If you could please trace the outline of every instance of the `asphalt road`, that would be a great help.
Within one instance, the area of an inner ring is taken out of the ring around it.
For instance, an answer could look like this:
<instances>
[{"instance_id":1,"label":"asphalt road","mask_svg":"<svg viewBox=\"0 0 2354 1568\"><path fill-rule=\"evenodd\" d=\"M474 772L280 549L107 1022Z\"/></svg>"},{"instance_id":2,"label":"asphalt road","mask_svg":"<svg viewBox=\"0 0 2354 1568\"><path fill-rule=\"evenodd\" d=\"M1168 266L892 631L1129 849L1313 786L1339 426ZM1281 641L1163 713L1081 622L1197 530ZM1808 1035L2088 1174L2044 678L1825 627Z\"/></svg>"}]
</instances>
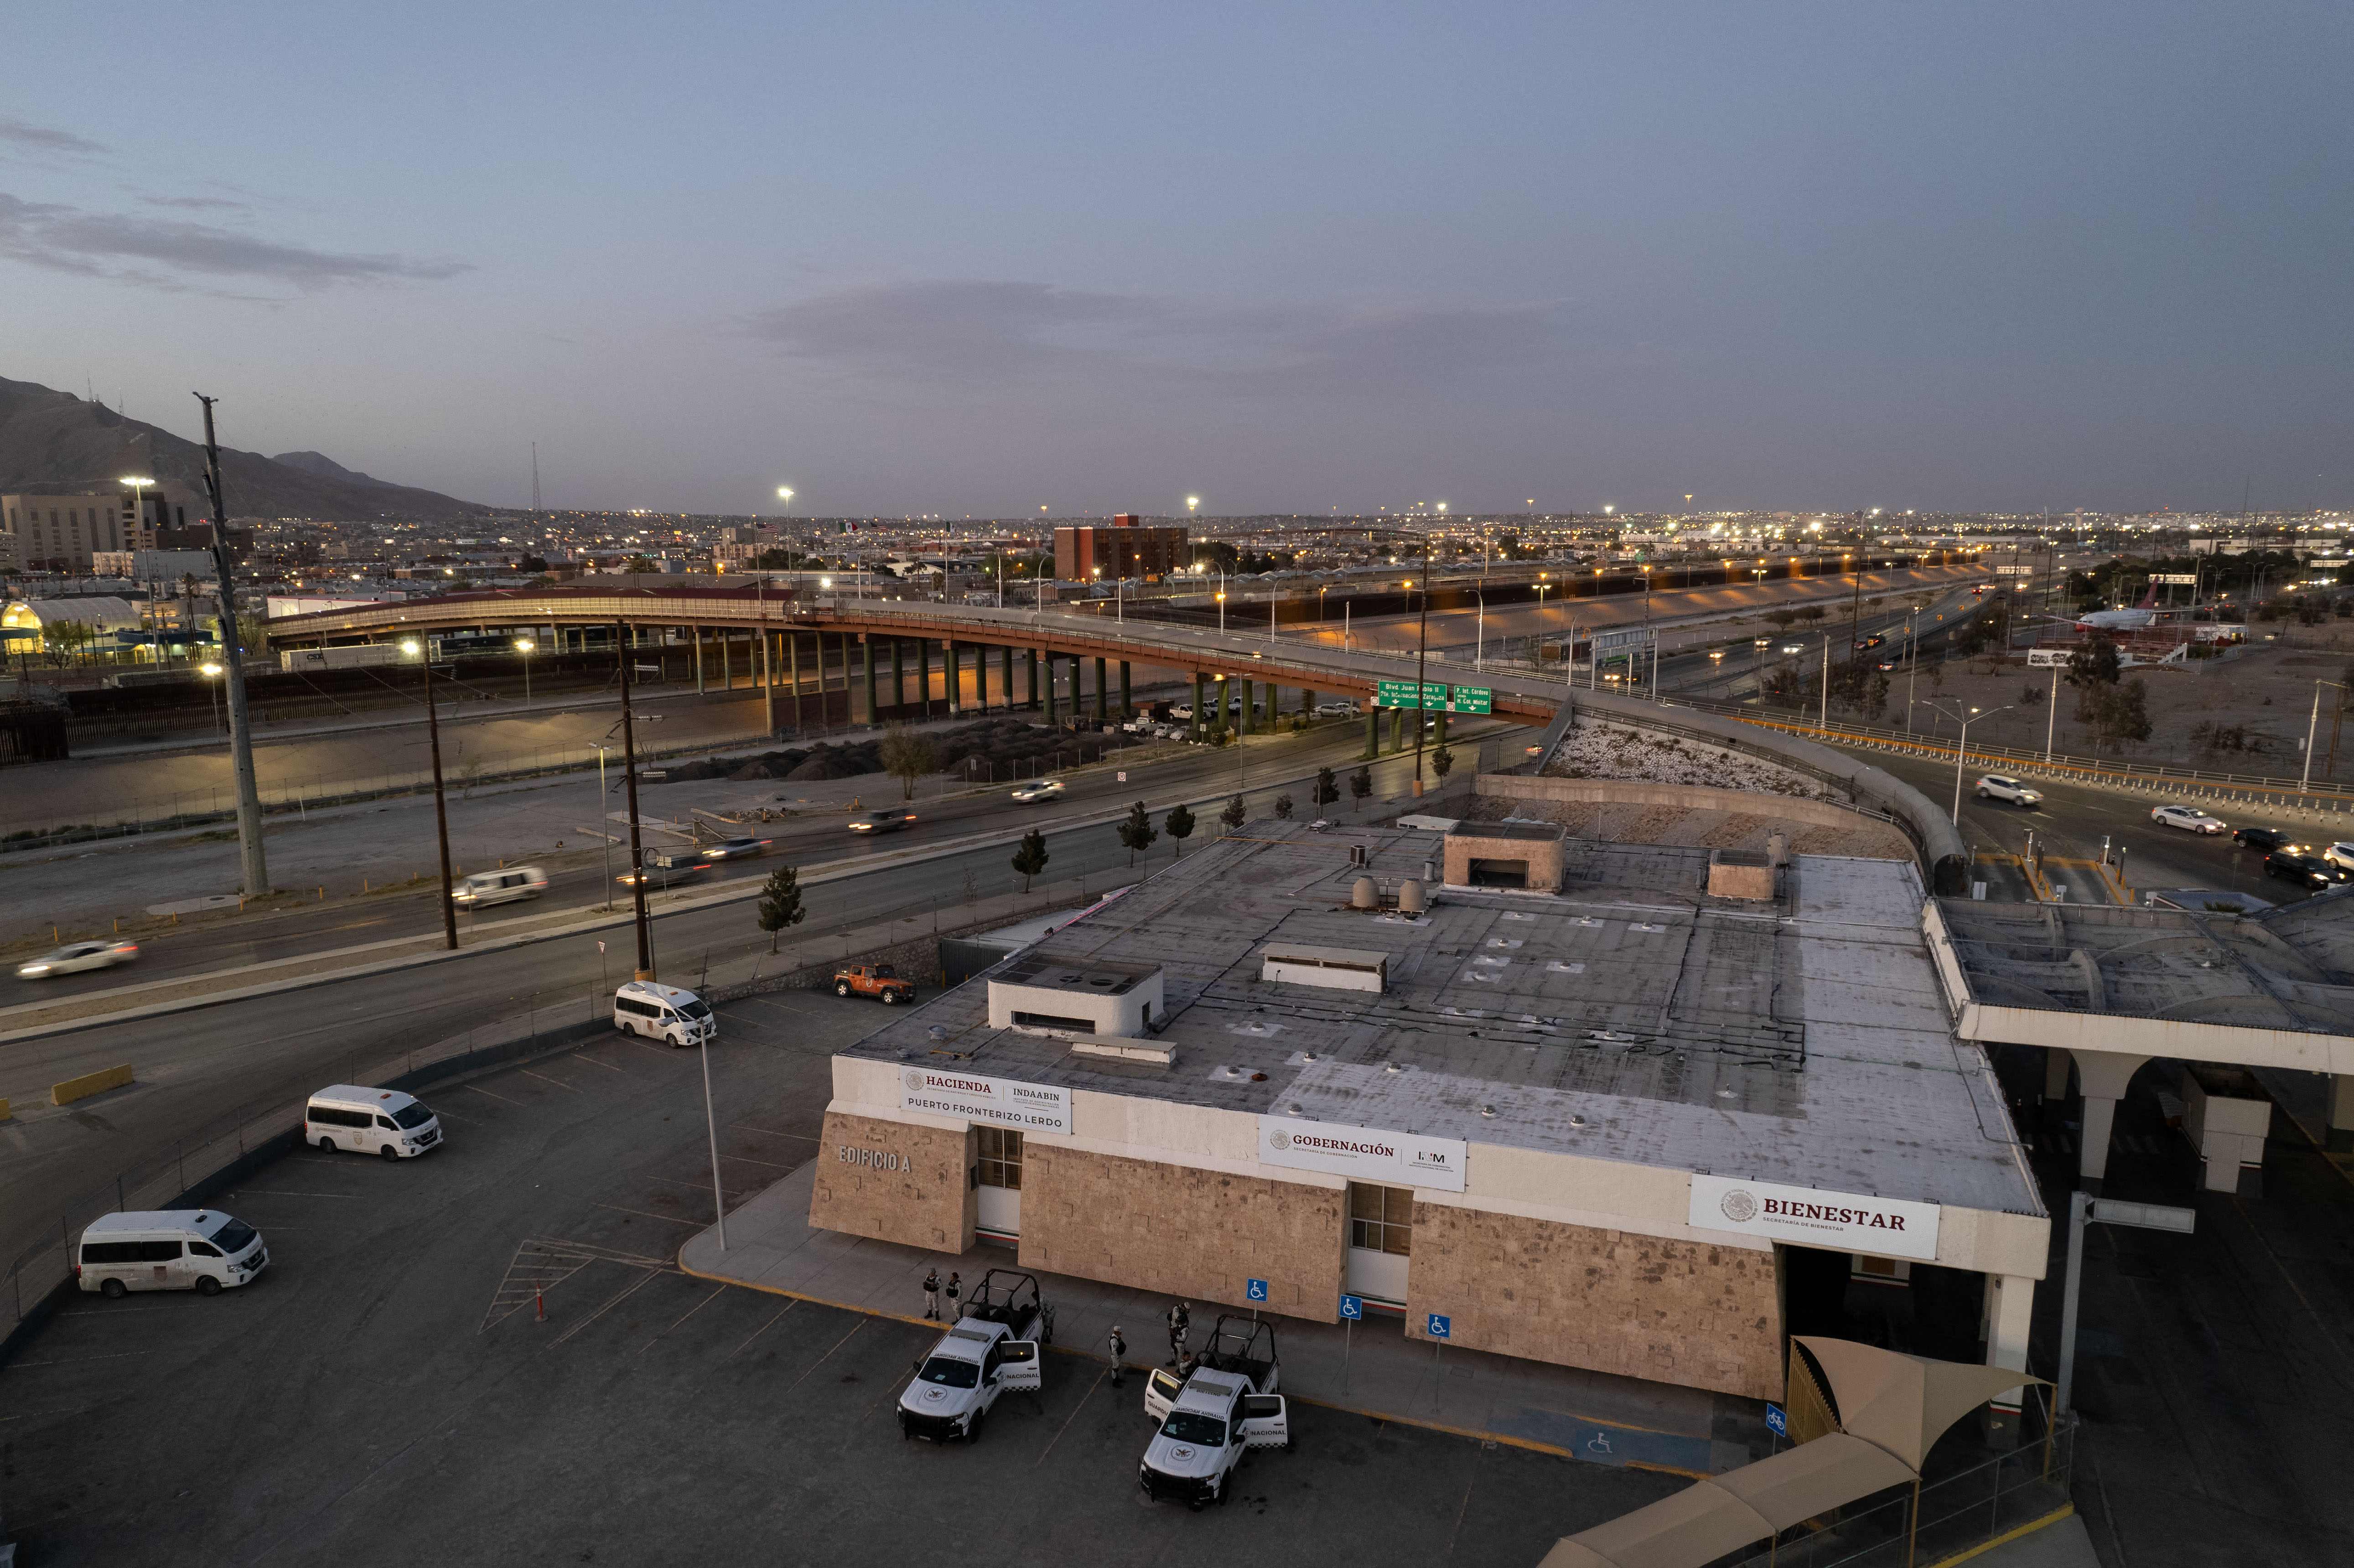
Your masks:
<instances>
[{"instance_id":1,"label":"asphalt road","mask_svg":"<svg viewBox=\"0 0 2354 1568\"><path fill-rule=\"evenodd\" d=\"M430 932L441 927L437 888L431 884L404 892L343 895L280 910L205 917L141 935L140 959L116 969L26 980L0 969L0 1008ZM1060 802L1024 805L1010 800L1010 788L918 803L917 822L895 833L868 838L847 832L843 812L762 827L773 844L764 859L718 863L700 876L669 880L656 871L649 887L719 885L764 879L778 861L798 863L856 859L1143 799L1157 806L1214 794L1237 776L1236 754L1203 748L1131 769L1131 783L1118 782L1118 768L1075 771ZM555 908L587 907L606 898L605 856L596 851L570 851L546 860L551 887L543 898L460 913L461 941ZM1323 766L1353 768L1362 744L1362 726L1337 723L1302 736L1272 736L1246 746L1245 765L1264 778L1271 769L1292 775ZM70 865L78 874L128 878L140 875L139 845L113 846ZM642 790L642 810L652 814L665 806L659 789ZM430 854L430 821L416 823L422 853ZM612 857L619 870L627 870L626 843ZM415 864L420 851L411 847L398 863ZM614 889L616 907L627 908L627 890ZM412 815L426 812L423 801L404 806ZM876 784L896 795L896 785L878 778ZM609 804L620 808L618 786ZM593 802L576 816L594 814ZM1292 791L1305 808L1305 791Z\"/></svg>"},{"instance_id":2,"label":"asphalt road","mask_svg":"<svg viewBox=\"0 0 2354 1568\"><path fill-rule=\"evenodd\" d=\"M1250 1559L1305 1563L1534 1563L1557 1539L1681 1489L1685 1481L1293 1404L1295 1450L1250 1456L1233 1505L1198 1512L1143 1500L1133 1478L1150 1434L1137 1374L1117 1392L1091 1356L1049 1353L1041 1396L1002 1401L977 1443L940 1446L901 1440L891 1410L928 1330L684 1277L672 1263L678 1242L710 1221L711 1177L697 1057L614 1036L433 1094L449 1143L403 1164L304 1150L252 1177L219 1205L262 1229L273 1265L254 1287L218 1295L77 1296L0 1374L8 1524L27 1559L46 1565L548 1563L928 1562L1150 1564ZM821 994L753 998L726 1005L711 1060L723 1183L735 1203L811 1158L830 1088L828 1054L871 1029L878 1010Z\"/></svg>"},{"instance_id":3,"label":"asphalt road","mask_svg":"<svg viewBox=\"0 0 2354 1568\"><path fill-rule=\"evenodd\" d=\"M2149 819L2152 800L2065 783L2030 779L2044 795L2042 806L2032 810L1974 796L1975 779L1988 769L1973 768L1963 773L1959 828L1965 842L1978 850L2015 854L2024 853L2028 832L2034 831L2047 856L2097 862L2105 841L2124 850L2124 879L2137 895L2146 889L2193 887L2246 892L2279 905L2309 895L2306 890L2263 874L2264 854L2236 846L2228 834L2205 836L2158 825ZM1952 807L1956 775L1951 765L1859 748L1853 753L1914 786L1941 807ZM2252 807L2217 810L2229 827L2268 826L2305 836L2312 828ZM2098 885L2084 872L2047 870L2051 881L2072 884L2070 897L2081 901ZM1988 867L1991 896L2026 896L2015 873Z\"/></svg>"},{"instance_id":4,"label":"asphalt road","mask_svg":"<svg viewBox=\"0 0 2354 1568\"><path fill-rule=\"evenodd\" d=\"M64 1033L0 1046L0 1095L16 1103L17 1118L0 1124L0 1265L57 1230L58 1215L88 1193L111 1189L116 1171L144 1165L211 1128L285 1103L399 1052L542 1008L576 1019L628 970L626 926L301 989L243 1001ZM957 905L969 870L984 897L1020 887L1002 844L885 869L811 888L801 938ZM659 916L654 925L658 967L671 979L767 948L748 901ZM1050 879L1088 876L1097 890L1135 877L1111 824L1047 832ZM139 1074L134 1086L58 1110L45 1104L50 1084L127 1061ZM1062 814L1142 795L1159 810L1182 791L1105 783L1099 793L1064 800ZM1376 763L1374 802L1408 792L1411 754ZM1300 786L1267 783L1245 797L1255 813L1267 814L1279 789L1308 810ZM1148 868L1175 847L1164 837L1145 859ZM1219 830L1200 811L1199 836ZM612 941L610 956L598 953L599 935Z\"/></svg>"}]
</instances>

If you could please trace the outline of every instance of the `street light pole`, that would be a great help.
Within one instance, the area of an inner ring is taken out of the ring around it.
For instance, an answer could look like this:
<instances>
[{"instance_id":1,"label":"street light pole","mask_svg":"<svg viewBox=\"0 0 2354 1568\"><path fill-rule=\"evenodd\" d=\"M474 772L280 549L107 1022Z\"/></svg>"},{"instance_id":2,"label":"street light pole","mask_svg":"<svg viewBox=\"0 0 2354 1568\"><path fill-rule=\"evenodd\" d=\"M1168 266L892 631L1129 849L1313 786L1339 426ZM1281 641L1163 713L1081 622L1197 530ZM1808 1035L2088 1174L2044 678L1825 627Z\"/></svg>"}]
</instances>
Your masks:
<instances>
[{"instance_id":1,"label":"street light pole","mask_svg":"<svg viewBox=\"0 0 2354 1568\"><path fill-rule=\"evenodd\" d=\"M605 805L610 792L606 780L606 758L610 747L601 743L598 746L599 758L600 839L603 846L604 908L610 914L612 905L611 895L610 813Z\"/></svg>"},{"instance_id":2,"label":"street light pole","mask_svg":"<svg viewBox=\"0 0 2354 1568\"><path fill-rule=\"evenodd\" d=\"M525 696L527 706L531 700L531 691L529 667L529 657L535 645L533 639L527 637L515 640L514 644L522 658L526 692Z\"/></svg>"},{"instance_id":3,"label":"street light pole","mask_svg":"<svg viewBox=\"0 0 2354 1568\"><path fill-rule=\"evenodd\" d=\"M2339 683L2317 680L2315 683L2315 691L2304 749L2304 764L2300 780L2300 794L2304 793L2310 782L2313 747L2317 727L2318 705L2321 688L2327 686L2347 691L2347 687Z\"/></svg>"}]
</instances>

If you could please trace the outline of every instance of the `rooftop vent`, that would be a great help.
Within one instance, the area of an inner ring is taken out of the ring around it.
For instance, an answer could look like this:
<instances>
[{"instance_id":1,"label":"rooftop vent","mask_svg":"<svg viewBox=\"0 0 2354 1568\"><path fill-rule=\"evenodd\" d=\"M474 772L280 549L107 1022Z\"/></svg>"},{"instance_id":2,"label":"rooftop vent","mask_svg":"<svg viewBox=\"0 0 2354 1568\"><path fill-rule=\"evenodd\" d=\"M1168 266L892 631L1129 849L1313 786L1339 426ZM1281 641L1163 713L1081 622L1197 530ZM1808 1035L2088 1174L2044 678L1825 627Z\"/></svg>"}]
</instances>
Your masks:
<instances>
[{"instance_id":1,"label":"rooftop vent","mask_svg":"<svg viewBox=\"0 0 2354 1568\"><path fill-rule=\"evenodd\" d=\"M1389 954L1382 951L1341 948L1292 943L1271 943L1262 951L1262 980L1268 982L1297 984L1379 993L1385 991Z\"/></svg>"}]
</instances>

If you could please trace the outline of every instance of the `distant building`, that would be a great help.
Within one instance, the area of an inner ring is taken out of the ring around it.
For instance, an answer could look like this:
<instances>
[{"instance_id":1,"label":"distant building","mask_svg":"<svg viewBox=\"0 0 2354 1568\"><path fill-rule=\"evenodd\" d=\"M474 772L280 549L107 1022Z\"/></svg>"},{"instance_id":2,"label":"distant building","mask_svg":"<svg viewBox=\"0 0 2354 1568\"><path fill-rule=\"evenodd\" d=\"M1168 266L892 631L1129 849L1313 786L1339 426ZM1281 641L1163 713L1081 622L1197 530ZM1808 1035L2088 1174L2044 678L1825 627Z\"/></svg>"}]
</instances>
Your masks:
<instances>
[{"instance_id":1,"label":"distant building","mask_svg":"<svg viewBox=\"0 0 2354 1568\"><path fill-rule=\"evenodd\" d=\"M1055 529L1055 577L1070 582L1124 577L1161 578L1185 567L1189 551L1189 530L1183 525L1139 526L1135 514L1116 514L1109 527L1096 525L1059 526Z\"/></svg>"},{"instance_id":2,"label":"distant building","mask_svg":"<svg viewBox=\"0 0 2354 1568\"><path fill-rule=\"evenodd\" d=\"M99 551L115 552L136 547L137 514L127 495L92 494L53 495L0 494L0 528L16 541L18 560L24 570L87 573L94 569L93 555Z\"/></svg>"}]
</instances>

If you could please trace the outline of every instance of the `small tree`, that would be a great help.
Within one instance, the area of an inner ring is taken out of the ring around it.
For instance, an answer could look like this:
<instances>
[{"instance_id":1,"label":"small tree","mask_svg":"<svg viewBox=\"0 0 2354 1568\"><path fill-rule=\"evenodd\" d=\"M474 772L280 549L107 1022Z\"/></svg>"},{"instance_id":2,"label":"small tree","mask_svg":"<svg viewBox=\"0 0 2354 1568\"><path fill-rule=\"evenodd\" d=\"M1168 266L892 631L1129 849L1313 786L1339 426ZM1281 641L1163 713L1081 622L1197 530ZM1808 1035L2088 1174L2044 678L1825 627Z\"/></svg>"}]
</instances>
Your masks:
<instances>
[{"instance_id":1,"label":"small tree","mask_svg":"<svg viewBox=\"0 0 2354 1568\"><path fill-rule=\"evenodd\" d=\"M757 910L758 927L771 935L771 955L778 951L778 933L803 921L806 915L796 866L779 865L765 880Z\"/></svg>"},{"instance_id":2,"label":"small tree","mask_svg":"<svg viewBox=\"0 0 2354 1568\"><path fill-rule=\"evenodd\" d=\"M1219 820L1225 824L1229 833L1235 832L1247 821L1248 813L1241 795L1237 793L1232 797L1220 814Z\"/></svg>"},{"instance_id":3,"label":"small tree","mask_svg":"<svg viewBox=\"0 0 2354 1568\"><path fill-rule=\"evenodd\" d=\"M42 637L52 652L61 653L69 659L76 659L93 639L94 631L90 624L70 620L48 622L42 629Z\"/></svg>"},{"instance_id":4,"label":"small tree","mask_svg":"<svg viewBox=\"0 0 2354 1568\"><path fill-rule=\"evenodd\" d=\"M1352 800L1352 810L1360 808L1364 799L1371 794L1373 788L1369 767L1362 767L1350 776L1349 788Z\"/></svg>"},{"instance_id":5,"label":"small tree","mask_svg":"<svg viewBox=\"0 0 2354 1568\"><path fill-rule=\"evenodd\" d=\"M903 800L911 799L917 779L938 769L938 753L931 740L902 725L889 726L878 749L878 756L886 772L901 779L903 786Z\"/></svg>"},{"instance_id":6,"label":"small tree","mask_svg":"<svg viewBox=\"0 0 2354 1568\"><path fill-rule=\"evenodd\" d=\"M1182 843L1193 832L1195 819L1188 807L1181 803L1171 809L1164 820L1164 829L1174 843L1178 856L1182 859Z\"/></svg>"},{"instance_id":7,"label":"small tree","mask_svg":"<svg viewBox=\"0 0 2354 1568\"><path fill-rule=\"evenodd\" d=\"M1275 813L1278 819L1288 820L1292 817L1294 810L1294 801L1288 793L1280 793L1273 800L1272 806Z\"/></svg>"},{"instance_id":8,"label":"small tree","mask_svg":"<svg viewBox=\"0 0 2354 1568\"><path fill-rule=\"evenodd\" d=\"M1333 771L1330 767L1319 768L1311 788L1311 803L1320 810L1339 800L1340 791Z\"/></svg>"},{"instance_id":9,"label":"small tree","mask_svg":"<svg viewBox=\"0 0 2354 1568\"><path fill-rule=\"evenodd\" d=\"M1024 895L1031 891L1031 880L1046 867L1050 857L1041 831L1034 828L1023 838L1011 860L1011 867L1023 876Z\"/></svg>"},{"instance_id":10,"label":"small tree","mask_svg":"<svg viewBox=\"0 0 2354 1568\"><path fill-rule=\"evenodd\" d=\"M1129 852L1129 865L1133 866L1138 853L1149 853L1149 847L1160 835L1151 824L1144 803L1140 800L1134 803L1119 828L1119 838Z\"/></svg>"},{"instance_id":11,"label":"small tree","mask_svg":"<svg viewBox=\"0 0 2354 1568\"><path fill-rule=\"evenodd\" d=\"M1432 755L1430 760L1433 770L1438 779L1443 781L1454 765L1455 756L1450 748L1441 745Z\"/></svg>"},{"instance_id":12,"label":"small tree","mask_svg":"<svg viewBox=\"0 0 2354 1568\"><path fill-rule=\"evenodd\" d=\"M2066 681L2083 691L2103 686L2114 686L2119 680L2122 668L2119 653L2115 644L2103 638L2094 637L2073 651L2068 661Z\"/></svg>"}]
</instances>

